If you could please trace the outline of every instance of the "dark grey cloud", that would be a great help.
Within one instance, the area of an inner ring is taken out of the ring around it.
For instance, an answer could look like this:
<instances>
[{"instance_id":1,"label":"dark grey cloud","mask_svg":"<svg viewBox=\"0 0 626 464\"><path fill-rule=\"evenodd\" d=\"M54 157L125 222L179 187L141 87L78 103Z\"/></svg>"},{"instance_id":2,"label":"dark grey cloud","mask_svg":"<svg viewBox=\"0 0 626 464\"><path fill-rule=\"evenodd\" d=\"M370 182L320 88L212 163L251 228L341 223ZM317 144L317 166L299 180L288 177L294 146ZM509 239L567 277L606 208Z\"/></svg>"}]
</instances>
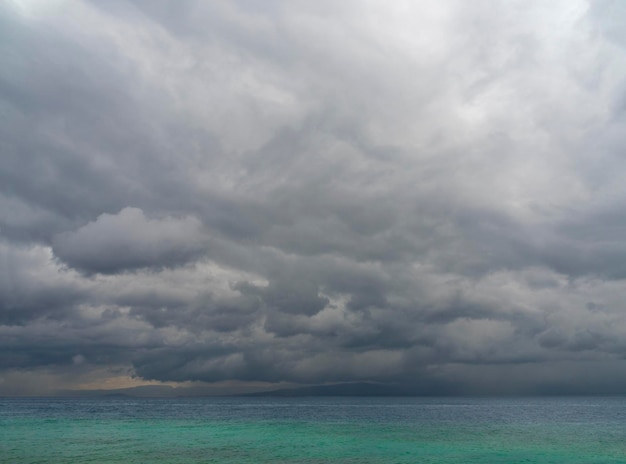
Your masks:
<instances>
[{"instance_id":1,"label":"dark grey cloud","mask_svg":"<svg viewBox=\"0 0 626 464\"><path fill-rule=\"evenodd\" d=\"M606 1L467 3L454 0L418 5L407 2L256 2L27 0L0 5L0 391L16 393L16 384L44 379L51 389L150 381L317 383L362 380L400 383L424 392L491 393L615 392L624 379L619 373L626 351L623 179L625 34L619 18L623 8ZM30 386L23 391L42 393L45 389Z\"/></svg>"},{"instance_id":2,"label":"dark grey cloud","mask_svg":"<svg viewBox=\"0 0 626 464\"><path fill-rule=\"evenodd\" d=\"M103 214L95 220L74 231L65 232L53 238L52 250L56 256L72 267L88 272L113 273L147 267L169 267L183 264L205 253L205 241L200 221L192 217L151 219L146 218L140 209L127 207L115 215Z\"/></svg>"},{"instance_id":3,"label":"dark grey cloud","mask_svg":"<svg viewBox=\"0 0 626 464\"><path fill-rule=\"evenodd\" d=\"M77 314L77 305L89 298L80 285L76 285L69 276L46 269L46 265L51 259L50 251L35 247L11 246L11 244L0 242L0 323L8 325L23 325L38 319L63 320L67 318L71 318Z\"/></svg>"}]
</instances>

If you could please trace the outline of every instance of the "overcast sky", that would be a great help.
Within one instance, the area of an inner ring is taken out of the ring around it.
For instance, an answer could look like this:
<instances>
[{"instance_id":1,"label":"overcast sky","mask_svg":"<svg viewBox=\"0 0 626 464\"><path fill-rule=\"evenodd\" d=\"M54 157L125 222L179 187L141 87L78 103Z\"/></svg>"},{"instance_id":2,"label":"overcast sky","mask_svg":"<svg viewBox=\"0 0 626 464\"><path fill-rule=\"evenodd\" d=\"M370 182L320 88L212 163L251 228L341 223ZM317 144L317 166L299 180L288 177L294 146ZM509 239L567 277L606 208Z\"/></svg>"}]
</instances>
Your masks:
<instances>
[{"instance_id":1,"label":"overcast sky","mask_svg":"<svg viewBox=\"0 0 626 464\"><path fill-rule=\"evenodd\" d=\"M0 394L44 394L67 388L106 388L162 382L173 385L256 386L372 381L406 385L421 393L613 393L626 391L626 5L620 1L419 1L279 0L143 1L11 0L0 3Z\"/></svg>"}]
</instances>

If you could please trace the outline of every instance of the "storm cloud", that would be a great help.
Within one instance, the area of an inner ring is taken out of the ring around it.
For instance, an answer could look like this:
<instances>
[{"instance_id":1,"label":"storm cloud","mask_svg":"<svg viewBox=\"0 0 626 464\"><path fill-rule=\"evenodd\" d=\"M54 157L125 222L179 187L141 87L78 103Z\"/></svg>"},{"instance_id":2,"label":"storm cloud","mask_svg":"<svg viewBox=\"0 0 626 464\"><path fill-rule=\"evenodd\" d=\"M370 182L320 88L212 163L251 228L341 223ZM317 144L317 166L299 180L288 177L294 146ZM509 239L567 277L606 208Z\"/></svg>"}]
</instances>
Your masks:
<instances>
[{"instance_id":1,"label":"storm cloud","mask_svg":"<svg viewBox=\"0 0 626 464\"><path fill-rule=\"evenodd\" d=\"M312 384L358 381L384 382L431 393L623 393L626 349L626 161L622 153L626 138L626 11L619 3L607 1L418 2L344 1L145 1L13 0L0 7L0 394L19 394L19 382L47 381L49 389L24 386L24 393L113 385L112 381L256 384Z\"/></svg>"}]
</instances>

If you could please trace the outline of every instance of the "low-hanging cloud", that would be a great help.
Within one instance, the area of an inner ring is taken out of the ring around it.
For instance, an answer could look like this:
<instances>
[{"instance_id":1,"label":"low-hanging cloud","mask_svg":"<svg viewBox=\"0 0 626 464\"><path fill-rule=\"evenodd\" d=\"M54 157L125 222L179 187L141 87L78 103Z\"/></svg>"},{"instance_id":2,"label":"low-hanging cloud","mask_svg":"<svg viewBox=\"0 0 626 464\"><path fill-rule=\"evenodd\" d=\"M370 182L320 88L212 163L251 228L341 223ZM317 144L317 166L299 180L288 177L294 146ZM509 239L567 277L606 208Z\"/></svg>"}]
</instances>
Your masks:
<instances>
[{"instance_id":1,"label":"low-hanging cloud","mask_svg":"<svg viewBox=\"0 0 626 464\"><path fill-rule=\"evenodd\" d=\"M65 232L53 238L53 251L56 256L72 267L90 273L113 273L152 267L168 267L184 264L206 252L206 241L200 221L192 217L148 219L139 208L126 207L116 215L102 214L95 220L74 231Z\"/></svg>"}]
</instances>

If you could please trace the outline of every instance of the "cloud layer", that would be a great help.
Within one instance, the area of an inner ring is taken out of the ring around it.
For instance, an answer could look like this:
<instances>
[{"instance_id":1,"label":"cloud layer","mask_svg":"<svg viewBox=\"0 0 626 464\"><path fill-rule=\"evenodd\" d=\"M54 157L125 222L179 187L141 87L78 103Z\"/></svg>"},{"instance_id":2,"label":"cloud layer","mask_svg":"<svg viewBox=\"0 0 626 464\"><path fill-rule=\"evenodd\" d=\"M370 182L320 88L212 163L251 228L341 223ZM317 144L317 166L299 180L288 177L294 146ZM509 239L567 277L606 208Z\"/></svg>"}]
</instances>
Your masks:
<instances>
[{"instance_id":1,"label":"cloud layer","mask_svg":"<svg viewBox=\"0 0 626 464\"><path fill-rule=\"evenodd\" d=\"M318 383L368 380L403 384L428 393L620 392L625 387L626 315L626 218L624 181L626 38L621 5L606 1L506 2L366 2L132 1L25 0L0 6L0 391L15 393L19 379L56 378L60 387L106 384L108 378L128 376L147 381L268 382Z\"/></svg>"}]
</instances>

